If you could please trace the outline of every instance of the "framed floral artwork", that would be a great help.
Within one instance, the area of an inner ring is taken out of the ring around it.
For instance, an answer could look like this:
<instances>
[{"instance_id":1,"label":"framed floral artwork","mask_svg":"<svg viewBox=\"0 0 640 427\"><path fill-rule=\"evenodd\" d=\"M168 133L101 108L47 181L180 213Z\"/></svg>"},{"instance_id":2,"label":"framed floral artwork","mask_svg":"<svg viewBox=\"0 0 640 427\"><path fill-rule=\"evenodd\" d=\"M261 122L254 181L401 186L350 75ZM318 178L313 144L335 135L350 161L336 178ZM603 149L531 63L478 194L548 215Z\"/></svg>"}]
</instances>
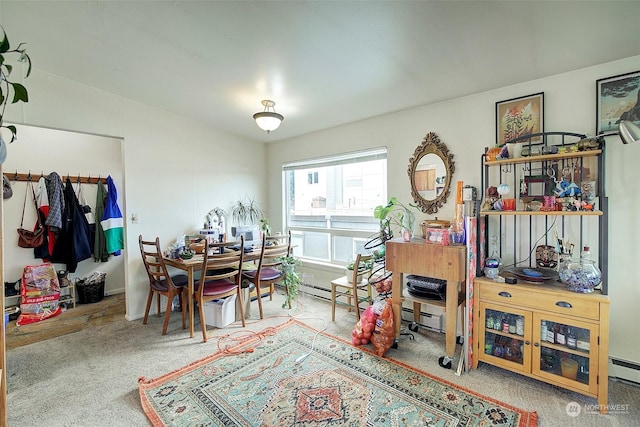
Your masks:
<instances>
[{"instance_id":1,"label":"framed floral artwork","mask_svg":"<svg viewBox=\"0 0 640 427\"><path fill-rule=\"evenodd\" d=\"M596 80L596 87L597 91L596 96L597 101L596 122L596 134L612 131L617 131L620 120L629 120L640 126L640 71L638 71Z\"/></svg>"},{"instance_id":2,"label":"framed floral artwork","mask_svg":"<svg viewBox=\"0 0 640 427\"><path fill-rule=\"evenodd\" d=\"M544 92L538 93L517 98L496 102L496 143L500 146L506 142L515 138L528 135L544 132L543 120L544 110ZM531 139L533 143L540 140L540 137Z\"/></svg>"}]
</instances>

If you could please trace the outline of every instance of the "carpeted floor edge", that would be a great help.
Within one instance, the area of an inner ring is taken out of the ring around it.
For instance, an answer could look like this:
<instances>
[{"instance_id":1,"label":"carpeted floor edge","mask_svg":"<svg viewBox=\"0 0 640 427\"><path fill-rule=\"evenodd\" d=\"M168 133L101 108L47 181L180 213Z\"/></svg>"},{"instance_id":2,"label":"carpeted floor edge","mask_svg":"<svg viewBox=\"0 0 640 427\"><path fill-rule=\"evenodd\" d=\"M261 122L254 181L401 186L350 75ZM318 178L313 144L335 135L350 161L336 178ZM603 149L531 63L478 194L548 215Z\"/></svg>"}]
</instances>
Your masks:
<instances>
[{"instance_id":1,"label":"carpeted floor edge","mask_svg":"<svg viewBox=\"0 0 640 427\"><path fill-rule=\"evenodd\" d=\"M148 389L155 387L157 383L165 381L192 371L205 364L223 357L248 351L252 351L250 345L258 343L265 337L274 335L279 331L295 324L314 332L318 332L318 330L306 324L295 319L291 319L274 327L268 327L259 332L253 333L233 346L227 347L211 355L206 356L191 363L161 376L149 380L143 376L138 378L139 392L140 399L143 410L149 420L154 427L164 427L165 425L153 409L144 392ZM536 411L527 411L474 391L399 361L387 357L387 361L446 385L477 397L504 407L520 414L518 427L538 427L538 415ZM352 344L348 341L321 331L322 335L351 346ZM358 349L376 357L380 357L371 349L364 347L358 347Z\"/></svg>"}]
</instances>

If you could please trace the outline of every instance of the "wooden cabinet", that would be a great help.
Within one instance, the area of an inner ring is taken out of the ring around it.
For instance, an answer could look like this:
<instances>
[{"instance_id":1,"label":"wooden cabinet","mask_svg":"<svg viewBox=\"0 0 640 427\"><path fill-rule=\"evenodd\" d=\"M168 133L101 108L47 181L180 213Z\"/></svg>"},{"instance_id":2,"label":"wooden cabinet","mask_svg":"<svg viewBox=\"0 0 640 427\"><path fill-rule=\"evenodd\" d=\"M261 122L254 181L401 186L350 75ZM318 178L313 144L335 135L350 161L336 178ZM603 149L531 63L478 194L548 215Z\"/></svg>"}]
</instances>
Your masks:
<instances>
[{"instance_id":1,"label":"wooden cabinet","mask_svg":"<svg viewBox=\"0 0 640 427\"><path fill-rule=\"evenodd\" d=\"M564 285L558 282L550 282L538 284L506 284L483 278L477 278L474 282L474 349L473 368L477 369L479 362L488 363L589 396L597 398L601 412L606 413L608 386L608 354L609 298L601 293L583 294L567 291Z\"/></svg>"}]
</instances>

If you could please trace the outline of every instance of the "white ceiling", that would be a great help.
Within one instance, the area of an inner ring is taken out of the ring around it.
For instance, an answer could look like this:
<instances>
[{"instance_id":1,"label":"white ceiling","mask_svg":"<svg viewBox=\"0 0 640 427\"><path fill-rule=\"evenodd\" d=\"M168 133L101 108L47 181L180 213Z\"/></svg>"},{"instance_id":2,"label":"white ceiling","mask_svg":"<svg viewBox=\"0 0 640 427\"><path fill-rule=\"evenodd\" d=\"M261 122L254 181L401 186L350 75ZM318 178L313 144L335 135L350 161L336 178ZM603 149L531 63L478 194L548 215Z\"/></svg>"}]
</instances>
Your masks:
<instances>
[{"instance_id":1,"label":"white ceiling","mask_svg":"<svg viewBox=\"0 0 640 427\"><path fill-rule=\"evenodd\" d=\"M380 115L446 100L640 54L640 1L216 1L26 1L0 0L0 20L13 46L25 41L35 68L191 118L255 141L273 141ZM250 116L261 109L261 99L272 99L285 119L280 128L268 135L258 129Z\"/></svg>"}]
</instances>

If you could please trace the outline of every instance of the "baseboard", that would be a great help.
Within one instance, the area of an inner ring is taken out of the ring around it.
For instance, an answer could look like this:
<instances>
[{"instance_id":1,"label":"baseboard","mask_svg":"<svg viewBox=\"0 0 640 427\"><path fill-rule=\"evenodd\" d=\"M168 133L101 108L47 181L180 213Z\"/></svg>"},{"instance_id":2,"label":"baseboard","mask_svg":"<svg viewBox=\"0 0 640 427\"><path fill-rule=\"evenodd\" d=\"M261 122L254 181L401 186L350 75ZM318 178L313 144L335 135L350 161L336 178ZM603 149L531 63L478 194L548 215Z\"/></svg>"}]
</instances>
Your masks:
<instances>
[{"instance_id":1,"label":"baseboard","mask_svg":"<svg viewBox=\"0 0 640 427\"><path fill-rule=\"evenodd\" d=\"M609 362L609 376L621 379L635 383L640 385L640 363L626 360L615 357L610 357Z\"/></svg>"}]
</instances>

